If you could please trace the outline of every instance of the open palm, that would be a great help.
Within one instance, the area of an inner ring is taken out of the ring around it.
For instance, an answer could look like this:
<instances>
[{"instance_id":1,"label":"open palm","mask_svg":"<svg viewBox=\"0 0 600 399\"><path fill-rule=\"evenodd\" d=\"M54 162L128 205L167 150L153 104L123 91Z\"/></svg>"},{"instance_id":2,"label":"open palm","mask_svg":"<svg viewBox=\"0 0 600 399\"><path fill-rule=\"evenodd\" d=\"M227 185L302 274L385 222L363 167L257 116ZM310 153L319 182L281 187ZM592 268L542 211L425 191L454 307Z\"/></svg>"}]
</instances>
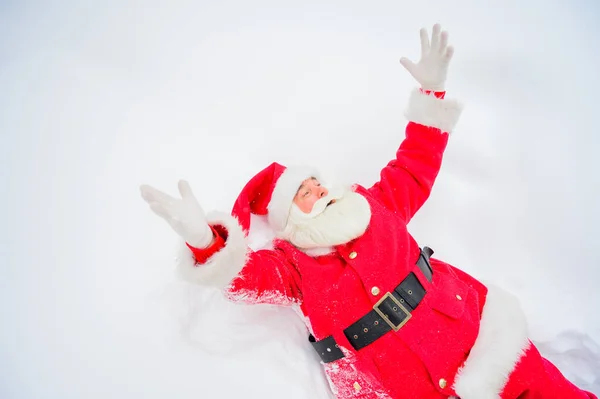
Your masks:
<instances>
[{"instance_id":1,"label":"open palm","mask_svg":"<svg viewBox=\"0 0 600 399\"><path fill-rule=\"evenodd\" d=\"M454 53L453 47L448 45L448 33L445 31L441 31L441 26L438 24L434 24L430 41L426 28L420 29L421 47L421 57L419 61L415 63L405 57L401 58L400 62L421 85L424 90L440 91L444 90L448 67Z\"/></svg>"},{"instance_id":2,"label":"open palm","mask_svg":"<svg viewBox=\"0 0 600 399\"><path fill-rule=\"evenodd\" d=\"M178 187L181 198L175 198L155 188L148 185L142 185L140 189L142 197L149 205L153 212L164 219L173 229L177 233L189 244L195 247L202 248L210 244L212 237L212 232L206 221L205 213L194 195L188 182L184 180L178 182Z\"/></svg>"}]
</instances>

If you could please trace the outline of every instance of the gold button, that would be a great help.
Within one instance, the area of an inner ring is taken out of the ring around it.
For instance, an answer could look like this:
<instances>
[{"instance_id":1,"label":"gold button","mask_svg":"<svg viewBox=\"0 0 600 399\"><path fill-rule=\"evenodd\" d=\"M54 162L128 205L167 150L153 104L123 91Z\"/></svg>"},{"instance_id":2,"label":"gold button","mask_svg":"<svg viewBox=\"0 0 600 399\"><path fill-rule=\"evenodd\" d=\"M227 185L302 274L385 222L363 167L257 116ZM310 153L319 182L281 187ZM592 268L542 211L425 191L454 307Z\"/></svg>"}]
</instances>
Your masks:
<instances>
[{"instance_id":1,"label":"gold button","mask_svg":"<svg viewBox=\"0 0 600 399\"><path fill-rule=\"evenodd\" d=\"M350 253L349 256L350 259L355 259L357 256L357 252L354 251Z\"/></svg>"},{"instance_id":2,"label":"gold button","mask_svg":"<svg viewBox=\"0 0 600 399\"><path fill-rule=\"evenodd\" d=\"M361 390L361 387L358 382L354 382L353 386L354 388L357 392Z\"/></svg>"},{"instance_id":3,"label":"gold button","mask_svg":"<svg viewBox=\"0 0 600 399\"><path fill-rule=\"evenodd\" d=\"M439 384L440 388L444 389L447 385L447 381L443 378L442 377L439 381Z\"/></svg>"},{"instance_id":4,"label":"gold button","mask_svg":"<svg viewBox=\"0 0 600 399\"><path fill-rule=\"evenodd\" d=\"M462 297L460 295L456 295L457 300L462 300Z\"/></svg>"},{"instance_id":5,"label":"gold button","mask_svg":"<svg viewBox=\"0 0 600 399\"><path fill-rule=\"evenodd\" d=\"M379 288L375 286L376 287L372 287L371 291L372 295L376 296L380 294L380 290Z\"/></svg>"}]
</instances>

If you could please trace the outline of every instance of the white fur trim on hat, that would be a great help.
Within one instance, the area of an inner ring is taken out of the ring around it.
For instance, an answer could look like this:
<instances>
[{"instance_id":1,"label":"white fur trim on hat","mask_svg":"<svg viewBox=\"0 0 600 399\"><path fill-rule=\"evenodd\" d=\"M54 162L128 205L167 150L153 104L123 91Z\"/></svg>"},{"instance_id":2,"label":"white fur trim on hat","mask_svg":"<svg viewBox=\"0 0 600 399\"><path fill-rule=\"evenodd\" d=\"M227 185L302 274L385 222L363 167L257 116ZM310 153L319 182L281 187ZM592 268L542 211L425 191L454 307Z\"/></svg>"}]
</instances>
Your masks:
<instances>
[{"instance_id":1,"label":"white fur trim on hat","mask_svg":"<svg viewBox=\"0 0 600 399\"><path fill-rule=\"evenodd\" d=\"M454 128L457 123L462 112L462 106L457 100L439 99L432 94L426 94L415 88L411 94L405 114L406 118L410 121L427 126L438 128L444 132L450 133Z\"/></svg>"},{"instance_id":2,"label":"white fur trim on hat","mask_svg":"<svg viewBox=\"0 0 600 399\"><path fill-rule=\"evenodd\" d=\"M288 219L292 203L297 192L303 181L312 177L319 179L319 174L315 169L304 166L295 166L286 168L277 181L273 190L272 196L268 206L268 222L275 231L280 232L285 229Z\"/></svg>"}]
</instances>

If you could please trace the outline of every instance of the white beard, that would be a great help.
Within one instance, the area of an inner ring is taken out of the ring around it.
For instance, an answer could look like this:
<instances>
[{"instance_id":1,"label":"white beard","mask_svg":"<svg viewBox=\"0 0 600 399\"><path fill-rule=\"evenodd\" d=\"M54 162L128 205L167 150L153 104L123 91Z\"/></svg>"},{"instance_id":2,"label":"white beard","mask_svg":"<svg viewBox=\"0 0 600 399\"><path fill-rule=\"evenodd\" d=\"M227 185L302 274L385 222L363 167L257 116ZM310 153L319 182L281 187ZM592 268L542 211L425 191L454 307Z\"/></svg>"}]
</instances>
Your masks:
<instances>
[{"instance_id":1,"label":"white beard","mask_svg":"<svg viewBox=\"0 0 600 399\"><path fill-rule=\"evenodd\" d=\"M371 216L371 211L368 201L363 196L348 189L331 189L326 197L319 199L315 204L310 214L303 213L296 204L292 204L288 221L286 227L280 236L299 248L308 250L318 248L326 248L346 243L361 236L367 229ZM332 200L336 200L332 205L326 206Z\"/></svg>"}]
</instances>

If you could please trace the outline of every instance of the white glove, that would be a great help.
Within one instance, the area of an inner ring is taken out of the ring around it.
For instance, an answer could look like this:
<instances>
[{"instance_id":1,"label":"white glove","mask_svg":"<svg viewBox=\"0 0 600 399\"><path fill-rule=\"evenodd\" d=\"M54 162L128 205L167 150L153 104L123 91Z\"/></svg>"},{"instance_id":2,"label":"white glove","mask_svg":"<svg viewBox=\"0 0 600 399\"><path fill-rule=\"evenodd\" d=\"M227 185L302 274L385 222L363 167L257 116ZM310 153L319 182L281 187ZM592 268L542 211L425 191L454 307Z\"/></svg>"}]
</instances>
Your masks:
<instances>
[{"instance_id":1,"label":"white glove","mask_svg":"<svg viewBox=\"0 0 600 399\"><path fill-rule=\"evenodd\" d=\"M140 189L142 197L150 206L151 210L159 216L166 220L176 233L177 233L190 245L196 248L206 248L213 242L213 233L206 220L205 214L194 195L188 182L181 179L177 185L182 199L174 198L148 185L142 185Z\"/></svg>"},{"instance_id":2,"label":"white glove","mask_svg":"<svg viewBox=\"0 0 600 399\"><path fill-rule=\"evenodd\" d=\"M442 27L438 24L434 24L430 42L425 28L420 29L421 47L421 59L416 64L404 57L401 58L400 62L408 71L421 85L422 89L434 91L444 91L449 63L453 55L454 51L453 47L447 45L448 39L448 33L444 31L440 33Z\"/></svg>"}]
</instances>

